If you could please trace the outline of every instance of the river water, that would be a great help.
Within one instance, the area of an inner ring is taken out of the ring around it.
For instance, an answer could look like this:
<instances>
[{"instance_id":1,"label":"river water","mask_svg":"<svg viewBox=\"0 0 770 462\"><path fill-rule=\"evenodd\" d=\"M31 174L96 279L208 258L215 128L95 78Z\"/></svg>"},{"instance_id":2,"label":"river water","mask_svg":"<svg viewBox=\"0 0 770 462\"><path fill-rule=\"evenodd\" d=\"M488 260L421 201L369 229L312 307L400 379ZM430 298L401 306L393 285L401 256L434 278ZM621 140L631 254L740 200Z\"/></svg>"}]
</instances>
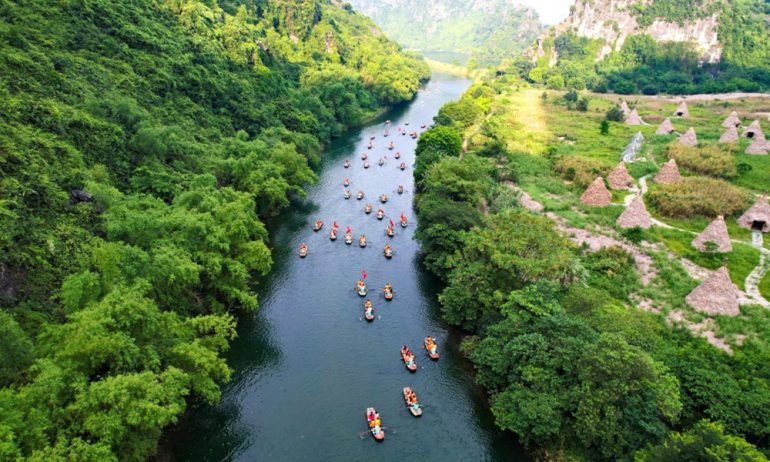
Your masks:
<instances>
[{"instance_id":1,"label":"river water","mask_svg":"<svg viewBox=\"0 0 770 462\"><path fill-rule=\"evenodd\" d=\"M397 127L419 131L422 124L429 124L443 103L459 98L471 82L446 75L435 75L412 103L391 111L369 125L350 132L328 148L321 167L319 183L310 189L308 200L283 214L271 227L275 265L270 277L261 285L259 312L243 316L227 359L235 372L218 405L194 407L164 438L160 459L175 461L347 461L374 459L386 461L504 461L525 459L511 437L496 430L482 390L474 385L471 368L458 351L459 335L441 323L436 298L440 286L419 266L419 244L414 240L413 187L412 170L416 141L397 132ZM369 436L360 439L359 434L366 431L365 408L375 405L386 428L385 442L377 443ZM362 300L353 289L363 270L368 273L367 281L377 317L372 324L362 320ZM411 385L425 409L422 417L414 418L406 409L402 396L402 387ZM346 246L342 238L346 225L369 238L369 247ZM417 356L418 372L408 373L400 359L400 346L407 343ZM441 360L429 361L421 344L426 334L437 338ZM351 178L351 191L363 190L367 197L362 201L343 199L343 178ZM386 210L383 222L362 212L366 201ZM380 290L389 281L395 288L395 300L386 303ZM334 219L342 227L338 241L332 243L327 235ZM396 224L396 236L390 240L383 232L390 217ZM310 254L304 260L297 257L299 243L307 242ZM390 261L383 258L382 247L390 241L395 255ZM325 221L323 231L315 234L310 227L317 217ZM359 156L368 152L371 167L365 171ZM397 226L402 212L410 219L408 228ZM391 199L383 206L376 198L385 191ZM383 138L386 118L391 120L390 137ZM366 149L370 136L375 136L373 150ZM389 160L380 168L377 159L387 155ZM409 167L403 172L396 168L402 160ZM352 167L343 169L343 159L350 158ZM395 193L400 183L406 188L402 196ZM394 151L386 150L389 140L395 143ZM402 156L398 162L393 157L397 150Z\"/></svg>"}]
</instances>

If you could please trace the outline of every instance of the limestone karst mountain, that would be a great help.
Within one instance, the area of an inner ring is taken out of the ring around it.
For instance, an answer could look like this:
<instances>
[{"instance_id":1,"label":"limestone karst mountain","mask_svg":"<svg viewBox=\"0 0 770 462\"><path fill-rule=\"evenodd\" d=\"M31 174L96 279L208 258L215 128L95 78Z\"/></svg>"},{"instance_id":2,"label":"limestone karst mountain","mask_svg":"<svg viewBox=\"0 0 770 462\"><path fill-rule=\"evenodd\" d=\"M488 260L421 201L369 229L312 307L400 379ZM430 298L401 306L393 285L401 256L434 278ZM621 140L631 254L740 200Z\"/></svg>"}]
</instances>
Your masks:
<instances>
[{"instance_id":1,"label":"limestone karst mountain","mask_svg":"<svg viewBox=\"0 0 770 462\"><path fill-rule=\"evenodd\" d=\"M449 61L456 58L461 60L463 55L477 59L480 63L495 63L518 54L533 43L535 39L544 29L535 10L523 6L516 0L430 0L350 0L356 10L370 17L394 40L406 47L426 53L430 57ZM444 55L436 52L451 52Z\"/></svg>"}]
</instances>

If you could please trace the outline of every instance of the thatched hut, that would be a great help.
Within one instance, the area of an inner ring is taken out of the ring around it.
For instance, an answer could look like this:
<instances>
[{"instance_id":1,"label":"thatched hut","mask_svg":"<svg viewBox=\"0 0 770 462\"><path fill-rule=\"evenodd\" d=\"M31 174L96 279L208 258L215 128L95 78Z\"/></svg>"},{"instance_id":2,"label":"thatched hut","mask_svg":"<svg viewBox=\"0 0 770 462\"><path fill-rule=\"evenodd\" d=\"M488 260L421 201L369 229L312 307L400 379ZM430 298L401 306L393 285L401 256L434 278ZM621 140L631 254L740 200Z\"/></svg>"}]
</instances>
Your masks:
<instances>
[{"instance_id":1,"label":"thatched hut","mask_svg":"<svg viewBox=\"0 0 770 462\"><path fill-rule=\"evenodd\" d=\"M686 297L685 302L699 312L713 316L736 316L740 314L736 287L732 283L727 268L723 266L710 275Z\"/></svg>"},{"instance_id":2,"label":"thatched hut","mask_svg":"<svg viewBox=\"0 0 770 462\"><path fill-rule=\"evenodd\" d=\"M670 118L666 118L660 125L656 131L656 135L668 135L673 134L675 130L671 121Z\"/></svg>"},{"instance_id":3,"label":"thatched hut","mask_svg":"<svg viewBox=\"0 0 770 462\"><path fill-rule=\"evenodd\" d=\"M620 162L612 172L607 176L607 181L611 189L624 190L630 189L633 183L633 178L629 173L625 165L625 162Z\"/></svg>"},{"instance_id":4,"label":"thatched hut","mask_svg":"<svg viewBox=\"0 0 770 462\"><path fill-rule=\"evenodd\" d=\"M672 158L664 164L660 170L656 175L654 179L656 183L663 184L670 184L679 182L681 180L681 176L675 159Z\"/></svg>"},{"instance_id":5,"label":"thatched hut","mask_svg":"<svg viewBox=\"0 0 770 462\"><path fill-rule=\"evenodd\" d=\"M770 232L770 204L768 204L767 196L761 196L756 201L753 206L748 209L737 221L740 226L744 228L760 231L766 233Z\"/></svg>"},{"instance_id":6,"label":"thatched hut","mask_svg":"<svg viewBox=\"0 0 770 462\"><path fill-rule=\"evenodd\" d=\"M729 126L726 130L721 136L718 143L723 144L734 143L739 141L739 136L737 128L734 126Z\"/></svg>"},{"instance_id":7,"label":"thatched hut","mask_svg":"<svg viewBox=\"0 0 770 462\"><path fill-rule=\"evenodd\" d=\"M581 202L587 205L595 207L605 207L610 205L612 201L612 195L606 187L602 177L597 177L580 197Z\"/></svg>"},{"instance_id":8,"label":"thatched hut","mask_svg":"<svg viewBox=\"0 0 770 462\"><path fill-rule=\"evenodd\" d=\"M674 114L676 117L680 117L685 118L689 117L689 112L687 104L683 101L677 108Z\"/></svg>"},{"instance_id":9,"label":"thatched hut","mask_svg":"<svg viewBox=\"0 0 770 462\"><path fill-rule=\"evenodd\" d=\"M645 229L649 229L652 225L652 218L646 209L643 198L640 194L631 203L618 218L616 222L621 228L633 228L637 227Z\"/></svg>"},{"instance_id":10,"label":"thatched hut","mask_svg":"<svg viewBox=\"0 0 770 462\"><path fill-rule=\"evenodd\" d=\"M727 128L736 128L740 126L741 125L741 121L737 114L738 113L734 111L722 122L722 127Z\"/></svg>"},{"instance_id":11,"label":"thatched hut","mask_svg":"<svg viewBox=\"0 0 770 462\"><path fill-rule=\"evenodd\" d=\"M626 125L636 126L643 125L643 122L638 113L636 109L634 109L626 116L625 121Z\"/></svg>"},{"instance_id":12,"label":"thatched hut","mask_svg":"<svg viewBox=\"0 0 770 462\"><path fill-rule=\"evenodd\" d=\"M732 251L732 246L725 221L723 216L720 215L714 220L691 242L692 246L701 251L711 251L719 253L726 253ZM713 243L713 246L709 246L707 243ZM708 248L713 247L713 249Z\"/></svg>"},{"instance_id":13,"label":"thatched hut","mask_svg":"<svg viewBox=\"0 0 770 462\"><path fill-rule=\"evenodd\" d=\"M691 146L695 146L698 144L697 137L696 133L693 127L690 127L678 140L680 144Z\"/></svg>"},{"instance_id":14,"label":"thatched hut","mask_svg":"<svg viewBox=\"0 0 770 462\"><path fill-rule=\"evenodd\" d=\"M770 151L770 142L763 140L759 139L755 139L751 144L746 150L746 154L755 155L767 155Z\"/></svg>"},{"instance_id":15,"label":"thatched hut","mask_svg":"<svg viewBox=\"0 0 770 462\"><path fill-rule=\"evenodd\" d=\"M744 131L742 135L743 137L751 139L758 139L765 140L764 134L761 128L759 120L757 119L752 122Z\"/></svg>"},{"instance_id":16,"label":"thatched hut","mask_svg":"<svg viewBox=\"0 0 770 462\"><path fill-rule=\"evenodd\" d=\"M620 103L619 107L622 112L624 116L627 116L631 111L626 101L624 100Z\"/></svg>"}]
</instances>

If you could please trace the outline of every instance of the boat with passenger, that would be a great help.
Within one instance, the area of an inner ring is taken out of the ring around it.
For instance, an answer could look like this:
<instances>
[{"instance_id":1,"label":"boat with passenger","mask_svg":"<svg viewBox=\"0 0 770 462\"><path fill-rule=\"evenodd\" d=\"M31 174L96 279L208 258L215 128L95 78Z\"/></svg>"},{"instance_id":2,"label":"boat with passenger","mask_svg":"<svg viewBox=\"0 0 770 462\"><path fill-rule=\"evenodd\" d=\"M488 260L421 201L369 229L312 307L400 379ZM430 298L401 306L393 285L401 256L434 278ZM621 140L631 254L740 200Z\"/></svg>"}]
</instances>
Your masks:
<instances>
[{"instance_id":1,"label":"boat with passenger","mask_svg":"<svg viewBox=\"0 0 770 462\"><path fill-rule=\"evenodd\" d=\"M420 417L422 414L422 408L419 404L415 392L409 387L403 387L403 394L404 398L407 408L414 417Z\"/></svg>"},{"instance_id":2,"label":"boat with passenger","mask_svg":"<svg viewBox=\"0 0 770 462\"><path fill-rule=\"evenodd\" d=\"M377 441L383 441L385 437L385 434L381 426L381 422L379 414L374 407L369 407L366 411L366 416L368 425L373 438Z\"/></svg>"},{"instance_id":3,"label":"boat with passenger","mask_svg":"<svg viewBox=\"0 0 770 462\"><path fill-rule=\"evenodd\" d=\"M308 252L308 247L305 243L301 243L299 247L299 256L300 258L304 258L307 256Z\"/></svg>"},{"instance_id":4,"label":"boat with passenger","mask_svg":"<svg viewBox=\"0 0 770 462\"><path fill-rule=\"evenodd\" d=\"M401 349L401 356L406 368L411 372L416 372L417 368L414 358L414 356L408 347L405 344Z\"/></svg>"},{"instance_id":5,"label":"boat with passenger","mask_svg":"<svg viewBox=\"0 0 770 462\"><path fill-rule=\"evenodd\" d=\"M435 339L429 336L424 339L424 346L431 360L438 360L440 356L437 350L437 345Z\"/></svg>"}]
</instances>

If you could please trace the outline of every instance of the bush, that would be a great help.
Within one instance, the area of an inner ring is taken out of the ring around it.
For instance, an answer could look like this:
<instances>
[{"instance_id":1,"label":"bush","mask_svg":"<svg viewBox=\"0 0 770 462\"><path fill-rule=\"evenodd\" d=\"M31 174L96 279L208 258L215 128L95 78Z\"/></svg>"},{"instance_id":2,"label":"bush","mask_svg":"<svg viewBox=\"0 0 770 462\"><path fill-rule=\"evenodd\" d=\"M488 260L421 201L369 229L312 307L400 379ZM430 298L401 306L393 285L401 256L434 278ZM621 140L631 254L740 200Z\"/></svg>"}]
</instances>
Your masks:
<instances>
[{"instance_id":1,"label":"bush","mask_svg":"<svg viewBox=\"0 0 770 462\"><path fill-rule=\"evenodd\" d=\"M582 157L570 156L563 156L556 160L553 165L553 170L558 173L565 179L572 182L577 186L583 188L587 187L597 176L604 176L608 171L607 167L597 160Z\"/></svg>"},{"instance_id":2,"label":"bush","mask_svg":"<svg viewBox=\"0 0 770 462\"><path fill-rule=\"evenodd\" d=\"M622 110L618 106L614 106L608 110L605 116L606 120L611 121L619 122L623 122L625 117Z\"/></svg>"},{"instance_id":3,"label":"bush","mask_svg":"<svg viewBox=\"0 0 770 462\"><path fill-rule=\"evenodd\" d=\"M668 145L668 158L674 158L679 165L689 170L702 174L714 177L729 179L737 176L737 168L733 157L729 152L725 152L722 148L715 146L693 147L677 144Z\"/></svg>"},{"instance_id":4,"label":"bush","mask_svg":"<svg viewBox=\"0 0 770 462\"><path fill-rule=\"evenodd\" d=\"M648 196L650 201L662 215L674 218L688 218L697 216L712 217L719 215L729 216L736 215L745 210L749 197L744 191L722 180L703 177L686 177L676 184L661 185L651 190Z\"/></svg>"},{"instance_id":5,"label":"bush","mask_svg":"<svg viewBox=\"0 0 770 462\"><path fill-rule=\"evenodd\" d=\"M582 97L577 101L576 108L579 111L584 112L588 111L589 103L590 101L588 97Z\"/></svg>"}]
</instances>

